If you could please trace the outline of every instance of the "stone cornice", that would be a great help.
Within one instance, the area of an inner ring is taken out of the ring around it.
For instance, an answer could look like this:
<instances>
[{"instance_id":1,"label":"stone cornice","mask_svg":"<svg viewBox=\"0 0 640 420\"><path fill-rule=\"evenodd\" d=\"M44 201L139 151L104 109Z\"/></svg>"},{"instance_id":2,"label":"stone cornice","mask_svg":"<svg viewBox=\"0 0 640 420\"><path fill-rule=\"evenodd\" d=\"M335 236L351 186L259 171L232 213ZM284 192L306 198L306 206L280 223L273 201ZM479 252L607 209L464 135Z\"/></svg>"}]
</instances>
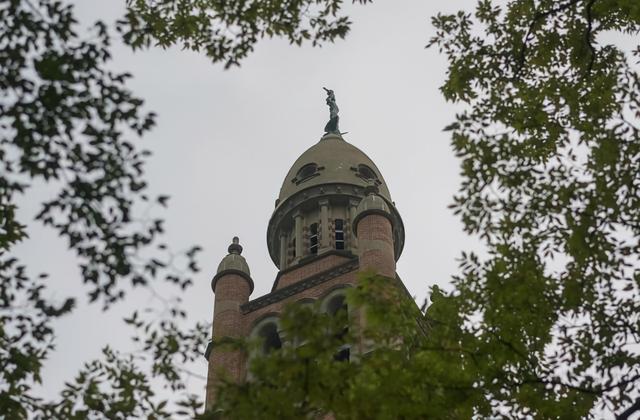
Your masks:
<instances>
[{"instance_id":1,"label":"stone cornice","mask_svg":"<svg viewBox=\"0 0 640 420\"><path fill-rule=\"evenodd\" d=\"M288 286L282 288L260 297L241 305L242 314L247 314L254 311L285 299L317 285L321 284L341 275L357 270L359 266L359 262L357 258L351 260L325 271L312 276Z\"/></svg>"}]
</instances>

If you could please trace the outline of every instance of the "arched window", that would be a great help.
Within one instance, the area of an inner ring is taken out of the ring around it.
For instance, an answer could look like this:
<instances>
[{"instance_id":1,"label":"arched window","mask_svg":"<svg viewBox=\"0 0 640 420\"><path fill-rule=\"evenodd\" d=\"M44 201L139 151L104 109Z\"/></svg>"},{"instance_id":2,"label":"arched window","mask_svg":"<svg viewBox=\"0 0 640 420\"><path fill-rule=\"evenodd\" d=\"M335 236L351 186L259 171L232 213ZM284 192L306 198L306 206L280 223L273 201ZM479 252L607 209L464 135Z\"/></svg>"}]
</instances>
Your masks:
<instances>
[{"instance_id":1,"label":"arched window","mask_svg":"<svg viewBox=\"0 0 640 420\"><path fill-rule=\"evenodd\" d=\"M344 219L336 219L334 223L335 227L335 249L337 250L341 250L345 249L344 223Z\"/></svg>"},{"instance_id":2,"label":"arched window","mask_svg":"<svg viewBox=\"0 0 640 420\"><path fill-rule=\"evenodd\" d=\"M309 240L309 247L310 253L315 256L318 252L318 223L314 223L310 225L309 232L310 233Z\"/></svg>"},{"instance_id":3,"label":"arched window","mask_svg":"<svg viewBox=\"0 0 640 420\"><path fill-rule=\"evenodd\" d=\"M326 313L332 316L344 316L347 323L344 327L344 329L336 334L336 338L342 340L348 332L348 306L344 294L340 290L327 297L324 305L324 309ZM334 355L334 360L339 361L350 361L350 344L343 344Z\"/></svg>"},{"instance_id":4,"label":"arched window","mask_svg":"<svg viewBox=\"0 0 640 420\"><path fill-rule=\"evenodd\" d=\"M331 315L335 315L341 310L347 310L347 304L344 295L340 294L330 297L326 304L326 312Z\"/></svg>"},{"instance_id":5,"label":"arched window","mask_svg":"<svg viewBox=\"0 0 640 420\"><path fill-rule=\"evenodd\" d=\"M262 326L259 330L258 335L263 342L262 345L262 354L266 355L273 351L282 348L282 342L278 330L278 328L275 322L269 322Z\"/></svg>"},{"instance_id":6,"label":"arched window","mask_svg":"<svg viewBox=\"0 0 640 420\"><path fill-rule=\"evenodd\" d=\"M249 336L250 341L256 345L252 347L251 345L247 360L250 365L257 359L279 349L283 347L284 338L281 336L279 326L279 319L277 314L269 314L252 326ZM250 368L247 371L247 380L251 381L254 379Z\"/></svg>"}]
</instances>

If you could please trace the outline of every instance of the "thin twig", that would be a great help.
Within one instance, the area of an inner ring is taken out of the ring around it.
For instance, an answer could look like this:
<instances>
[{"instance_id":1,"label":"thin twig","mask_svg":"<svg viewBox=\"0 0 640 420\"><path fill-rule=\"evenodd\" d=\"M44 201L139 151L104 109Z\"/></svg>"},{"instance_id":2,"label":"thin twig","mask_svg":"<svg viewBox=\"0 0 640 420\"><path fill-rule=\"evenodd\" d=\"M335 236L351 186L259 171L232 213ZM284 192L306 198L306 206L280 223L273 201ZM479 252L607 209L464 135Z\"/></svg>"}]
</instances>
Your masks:
<instances>
[{"instance_id":1,"label":"thin twig","mask_svg":"<svg viewBox=\"0 0 640 420\"><path fill-rule=\"evenodd\" d=\"M640 398L638 398L632 405L623 412L620 415L616 416L616 420L627 420L631 415L632 414L638 411L640 411Z\"/></svg>"},{"instance_id":2,"label":"thin twig","mask_svg":"<svg viewBox=\"0 0 640 420\"><path fill-rule=\"evenodd\" d=\"M594 48L591 40L593 27L592 26L592 8L596 0L590 0L586 7L587 21L587 29L585 33L585 41L590 51L590 58L588 66L586 75L590 75L595 59L596 52Z\"/></svg>"}]
</instances>

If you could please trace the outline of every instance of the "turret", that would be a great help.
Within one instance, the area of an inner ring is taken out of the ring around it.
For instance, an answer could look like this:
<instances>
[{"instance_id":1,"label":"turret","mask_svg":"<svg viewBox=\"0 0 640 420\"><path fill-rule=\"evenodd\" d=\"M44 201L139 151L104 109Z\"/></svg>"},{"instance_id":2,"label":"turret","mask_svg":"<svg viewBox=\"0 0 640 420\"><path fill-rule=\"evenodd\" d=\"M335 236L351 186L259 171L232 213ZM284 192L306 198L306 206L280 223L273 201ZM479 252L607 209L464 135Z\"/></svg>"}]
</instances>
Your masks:
<instances>
[{"instance_id":1,"label":"turret","mask_svg":"<svg viewBox=\"0 0 640 420\"><path fill-rule=\"evenodd\" d=\"M365 196L358 205L353 222L353 230L358 240L359 254L359 263L360 271L371 271L389 277L395 277L394 236L393 224L394 220L392 213L387 203L378 193L378 186L371 184L365 188Z\"/></svg>"},{"instance_id":2,"label":"turret","mask_svg":"<svg viewBox=\"0 0 640 420\"><path fill-rule=\"evenodd\" d=\"M239 242L238 237L234 237L232 243L228 249L228 255L223 258L212 281L211 286L215 296L212 339L212 343L206 355L209 363L206 398L206 405L209 409L215 399L215 388L223 377L237 381L241 380L244 376L245 355L238 349L231 349L226 346L221 346L222 341L226 338L236 339L241 338L243 334L241 305L247 302L254 288L254 283L250 276L249 267L245 259L241 254L243 249Z\"/></svg>"}]
</instances>

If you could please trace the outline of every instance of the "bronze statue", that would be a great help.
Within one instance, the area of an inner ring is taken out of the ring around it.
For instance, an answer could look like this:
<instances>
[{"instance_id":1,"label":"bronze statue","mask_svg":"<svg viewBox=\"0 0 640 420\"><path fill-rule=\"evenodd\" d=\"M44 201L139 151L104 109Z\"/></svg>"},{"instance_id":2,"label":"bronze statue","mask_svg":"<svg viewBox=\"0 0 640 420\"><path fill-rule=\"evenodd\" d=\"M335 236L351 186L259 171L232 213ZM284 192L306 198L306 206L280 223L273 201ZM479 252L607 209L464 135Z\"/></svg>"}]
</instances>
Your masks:
<instances>
[{"instance_id":1,"label":"bronze statue","mask_svg":"<svg viewBox=\"0 0 640 420\"><path fill-rule=\"evenodd\" d=\"M326 102L329 107L330 114L330 118L324 129L325 133L333 133L340 134L338 126L339 118L338 114L339 110L336 101L334 91L323 87L323 88L327 93L327 97Z\"/></svg>"}]
</instances>

